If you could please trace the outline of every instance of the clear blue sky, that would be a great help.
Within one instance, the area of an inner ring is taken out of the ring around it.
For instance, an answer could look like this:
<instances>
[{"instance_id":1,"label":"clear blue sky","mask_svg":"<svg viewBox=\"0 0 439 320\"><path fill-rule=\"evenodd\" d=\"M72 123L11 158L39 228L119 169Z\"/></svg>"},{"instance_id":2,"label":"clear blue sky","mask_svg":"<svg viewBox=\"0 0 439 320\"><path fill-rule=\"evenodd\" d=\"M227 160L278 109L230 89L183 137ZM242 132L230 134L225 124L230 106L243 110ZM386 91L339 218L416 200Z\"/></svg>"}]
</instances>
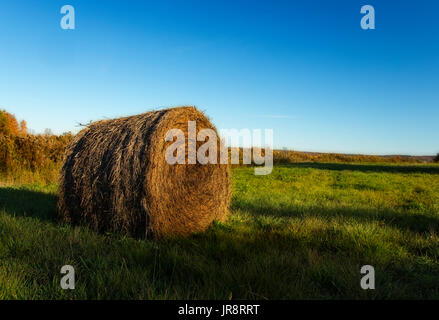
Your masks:
<instances>
[{"instance_id":1,"label":"clear blue sky","mask_svg":"<svg viewBox=\"0 0 439 320\"><path fill-rule=\"evenodd\" d=\"M38 132L50 127L55 133L78 130L77 123L138 113L162 106L195 105L207 113L218 128L274 128L274 146L312 151L383 154L435 154L439 149L439 1L354 0L344 1L216 0L96 1L11 1L0 1L0 106L28 122L29 127ZM366 4L374 5L376 13L376 29L364 31L360 26L360 7ZM76 12L76 30L60 29L60 8L66 4L74 5Z\"/></svg>"}]
</instances>

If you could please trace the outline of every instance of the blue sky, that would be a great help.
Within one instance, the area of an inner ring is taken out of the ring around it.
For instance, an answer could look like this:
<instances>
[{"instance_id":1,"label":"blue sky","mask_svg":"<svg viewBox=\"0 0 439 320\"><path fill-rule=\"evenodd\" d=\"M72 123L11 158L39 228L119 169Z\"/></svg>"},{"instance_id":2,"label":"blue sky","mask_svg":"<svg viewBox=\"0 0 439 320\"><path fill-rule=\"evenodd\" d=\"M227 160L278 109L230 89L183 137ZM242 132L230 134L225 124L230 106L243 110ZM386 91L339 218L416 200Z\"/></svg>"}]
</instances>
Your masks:
<instances>
[{"instance_id":1,"label":"blue sky","mask_svg":"<svg viewBox=\"0 0 439 320\"><path fill-rule=\"evenodd\" d=\"M50 127L55 133L78 130L77 123L139 113L162 106L195 105L208 114L218 128L274 128L274 147L311 151L383 154L434 154L439 151L439 1L406 1L383 0L315 1L193 0L121 1L15 1L0 1L0 106L28 122L29 127L38 132ZM362 30L360 7L366 4L374 5L376 17L376 30ZM75 7L76 30L60 29L61 8L65 3Z\"/></svg>"}]
</instances>

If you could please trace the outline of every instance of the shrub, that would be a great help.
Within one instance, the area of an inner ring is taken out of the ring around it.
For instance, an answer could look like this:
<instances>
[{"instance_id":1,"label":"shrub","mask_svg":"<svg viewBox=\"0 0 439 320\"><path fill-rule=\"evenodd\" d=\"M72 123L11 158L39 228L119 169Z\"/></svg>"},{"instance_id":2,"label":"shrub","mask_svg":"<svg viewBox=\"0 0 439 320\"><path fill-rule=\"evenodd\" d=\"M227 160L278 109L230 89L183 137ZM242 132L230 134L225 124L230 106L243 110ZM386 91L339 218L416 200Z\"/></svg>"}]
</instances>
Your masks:
<instances>
[{"instance_id":1,"label":"shrub","mask_svg":"<svg viewBox=\"0 0 439 320\"><path fill-rule=\"evenodd\" d=\"M59 136L53 135L33 135L27 133L27 123L23 120L19 124L14 115L9 113L4 110L0 110L0 173L5 174L15 173L24 170L29 170L33 172L56 169L60 167L65 149L68 143L73 137L71 133L67 133Z\"/></svg>"}]
</instances>

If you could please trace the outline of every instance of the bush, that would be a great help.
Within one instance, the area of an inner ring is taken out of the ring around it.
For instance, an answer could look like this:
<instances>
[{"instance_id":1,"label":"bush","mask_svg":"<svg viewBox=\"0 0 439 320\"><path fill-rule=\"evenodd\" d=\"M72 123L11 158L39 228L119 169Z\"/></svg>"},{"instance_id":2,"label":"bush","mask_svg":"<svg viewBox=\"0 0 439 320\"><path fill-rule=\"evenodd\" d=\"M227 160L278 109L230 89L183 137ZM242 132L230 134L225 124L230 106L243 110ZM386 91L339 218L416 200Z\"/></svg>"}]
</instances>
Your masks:
<instances>
[{"instance_id":1,"label":"bush","mask_svg":"<svg viewBox=\"0 0 439 320\"><path fill-rule=\"evenodd\" d=\"M43 167L61 163L65 148L67 144L73 136L69 133L59 136L27 135L23 136L5 135L0 135L0 171L5 172L21 169L28 169L33 171Z\"/></svg>"},{"instance_id":2,"label":"bush","mask_svg":"<svg viewBox=\"0 0 439 320\"><path fill-rule=\"evenodd\" d=\"M27 125L25 121L18 122L13 115L3 110L0 110L0 173L5 174L9 174L27 170L34 172L41 171L57 171L61 164L65 148L68 143L73 137L71 133L67 133L59 136L53 135L33 135L27 133Z\"/></svg>"},{"instance_id":3,"label":"bush","mask_svg":"<svg viewBox=\"0 0 439 320\"><path fill-rule=\"evenodd\" d=\"M414 157L406 156L387 156L365 155L352 155L332 153L301 152L289 150L273 150L274 164L285 164L299 162L331 162L354 163L361 163L365 162L372 163L418 163L422 161Z\"/></svg>"}]
</instances>

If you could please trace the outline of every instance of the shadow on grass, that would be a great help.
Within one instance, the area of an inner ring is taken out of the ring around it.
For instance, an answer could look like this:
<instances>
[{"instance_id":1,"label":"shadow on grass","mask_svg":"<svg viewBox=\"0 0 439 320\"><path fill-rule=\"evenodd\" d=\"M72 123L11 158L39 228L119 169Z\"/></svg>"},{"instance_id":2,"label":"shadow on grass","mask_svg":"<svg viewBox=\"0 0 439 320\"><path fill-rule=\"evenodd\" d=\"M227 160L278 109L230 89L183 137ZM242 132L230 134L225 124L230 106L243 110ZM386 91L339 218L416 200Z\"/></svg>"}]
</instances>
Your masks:
<instances>
[{"instance_id":1,"label":"shadow on grass","mask_svg":"<svg viewBox=\"0 0 439 320\"><path fill-rule=\"evenodd\" d=\"M309 168L325 170L330 170L341 171L345 170L365 172L392 173L414 173L435 174L439 174L439 166L423 165L399 165L367 164L334 163L327 163L305 162L300 163L284 164L279 164L278 167L301 168Z\"/></svg>"},{"instance_id":2,"label":"shadow on grass","mask_svg":"<svg viewBox=\"0 0 439 320\"><path fill-rule=\"evenodd\" d=\"M361 223L375 221L381 222L393 227L418 232L428 232L432 230L439 230L439 217L431 215L411 213L403 210L399 211L387 209L373 209L335 208L318 207L300 208L292 206L276 207L253 202L240 200L241 201L232 200L231 211L239 210L246 211L255 217L262 215L276 217L314 217L328 219L335 217L344 217ZM57 195L53 194L23 189L19 189L7 187L0 187L0 210L4 210L10 215L31 217L52 222L57 222Z\"/></svg>"},{"instance_id":3,"label":"shadow on grass","mask_svg":"<svg viewBox=\"0 0 439 320\"><path fill-rule=\"evenodd\" d=\"M0 187L0 210L5 210L10 215L31 217L53 222L55 222L57 218L57 201L58 197L56 195L52 194L24 189L19 189L7 187Z\"/></svg>"},{"instance_id":4,"label":"shadow on grass","mask_svg":"<svg viewBox=\"0 0 439 320\"><path fill-rule=\"evenodd\" d=\"M298 218L313 217L327 219L335 217L341 217L350 219L360 223L370 222L374 221L381 222L389 226L398 228L402 230L409 230L415 232L428 232L434 230L439 230L439 216L427 215L387 209L369 209L339 208L335 209L331 208L321 207L297 208L293 206L288 206L281 208L275 208L261 204L256 204L251 202L239 201L232 201L231 209L246 211L255 216L262 215L276 217L287 217Z\"/></svg>"},{"instance_id":5,"label":"shadow on grass","mask_svg":"<svg viewBox=\"0 0 439 320\"><path fill-rule=\"evenodd\" d=\"M144 299L226 299L232 296L236 299L364 298L369 297L418 298L435 297L438 293L437 271L429 265L417 264L399 268L390 266L380 280L384 288L365 296L358 288L358 273L360 263L370 260L373 255L368 249L357 244L347 235L334 232L334 241L327 241L318 236L303 244L303 239L300 234L285 234L260 230L256 232L235 230L226 224L217 224L209 231L184 238L179 237L153 242L114 237L117 241L112 242L89 233L80 232L74 234L56 233L48 237L43 233L37 233L36 241L17 241L8 243L10 252L26 266L32 266L31 273L39 268L42 275L46 271L50 283L58 284L59 278L52 278L52 266L58 267L60 261L72 261L83 277L76 292L79 298ZM305 213L294 208L279 209L241 201L232 203L232 209L246 210L255 215L292 216L329 216L337 214L361 220L381 219L387 223L407 228L425 229L432 224L438 227L439 221L423 216L414 217L394 212L379 212L352 210L342 210L332 211L325 208L315 208ZM0 209L11 215L24 216L51 221L56 221L56 195L23 189L0 188ZM52 293L41 289L43 296L33 296L33 298L53 298ZM437 249L421 248L433 258ZM15 239L20 239L25 233L26 229L17 231ZM400 283L401 273L405 274L406 282ZM356 271L346 276L346 269ZM55 292L61 292L57 286Z\"/></svg>"}]
</instances>

